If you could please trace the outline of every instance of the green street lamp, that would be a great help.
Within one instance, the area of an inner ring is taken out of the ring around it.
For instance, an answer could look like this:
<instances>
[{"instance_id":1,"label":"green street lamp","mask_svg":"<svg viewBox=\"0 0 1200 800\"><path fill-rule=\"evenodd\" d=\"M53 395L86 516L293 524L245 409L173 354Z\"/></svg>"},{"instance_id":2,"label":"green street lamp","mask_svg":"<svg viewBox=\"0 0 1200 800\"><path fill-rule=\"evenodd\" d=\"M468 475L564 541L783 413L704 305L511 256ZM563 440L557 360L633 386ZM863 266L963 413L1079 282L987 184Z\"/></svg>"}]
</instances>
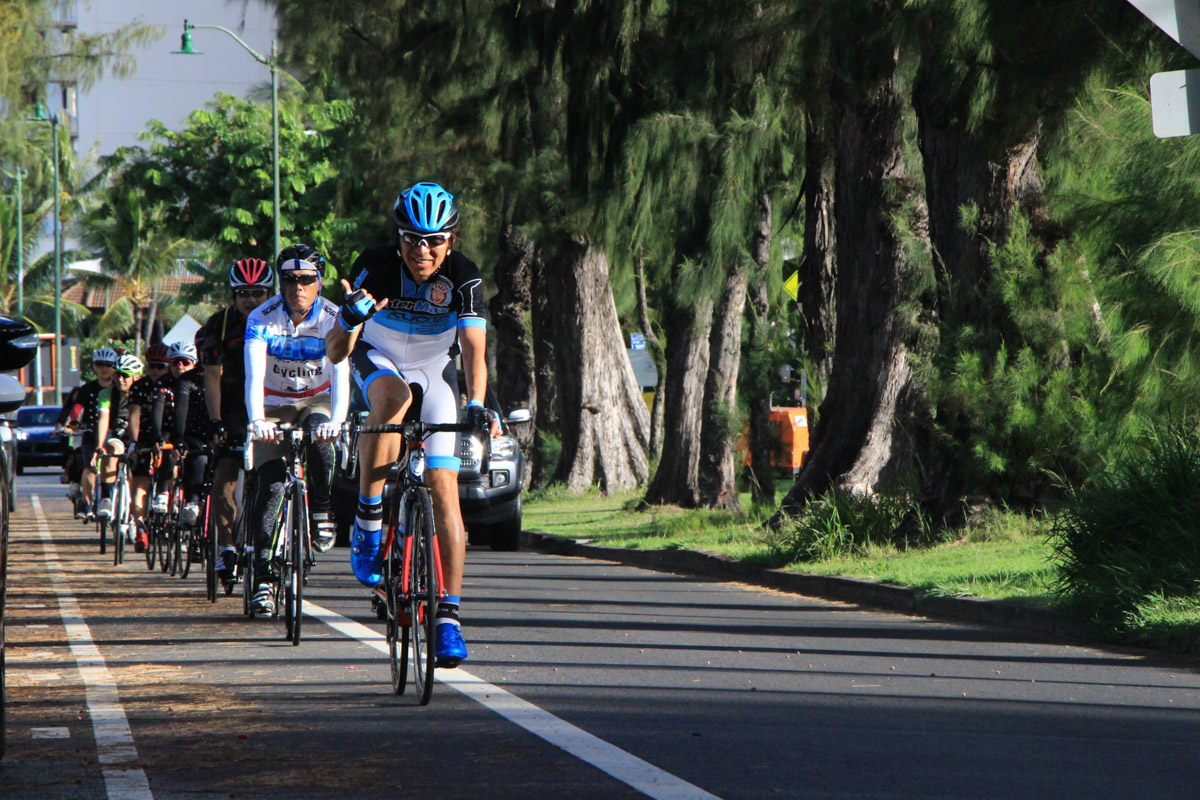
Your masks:
<instances>
[{"instance_id":1,"label":"green street lamp","mask_svg":"<svg viewBox=\"0 0 1200 800\"><path fill-rule=\"evenodd\" d=\"M267 58L253 49L235 33L227 28L216 25L199 25L190 23L185 18L180 49L171 53L182 55L203 55L193 48L191 31L201 29L220 30L231 37L258 62L269 67L271 75L272 110L273 170L273 212L274 234L274 253L277 261L280 250L280 204L279 151L278 94L278 65L276 47L276 42L272 41L271 56Z\"/></svg>"},{"instance_id":2,"label":"green street lamp","mask_svg":"<svg viewBox=\"0 0 1200 800\"><path fill-rule=\"evenodd\" d=\"M55 262L54 282L55 368L55 403L62 406L63 365L61 311L62 287L62 253L60 203L60 156L59 133L60 118L57 113L50 115L43 103L38 103L34 117L29 121L46 122L52 126L54 179L54 240Z\"/></svg>"}]
</instances>

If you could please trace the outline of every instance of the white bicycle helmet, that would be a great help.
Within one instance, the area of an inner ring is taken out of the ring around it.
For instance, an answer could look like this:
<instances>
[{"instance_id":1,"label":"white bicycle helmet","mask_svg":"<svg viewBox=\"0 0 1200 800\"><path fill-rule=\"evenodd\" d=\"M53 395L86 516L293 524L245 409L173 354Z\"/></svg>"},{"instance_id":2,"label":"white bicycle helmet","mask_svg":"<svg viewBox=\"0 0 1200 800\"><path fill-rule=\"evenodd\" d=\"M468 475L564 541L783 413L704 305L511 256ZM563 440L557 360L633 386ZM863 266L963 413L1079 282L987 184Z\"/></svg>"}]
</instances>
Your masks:
<instances>
[{"instance_id":1,"label":"white bicycle helmet","mask_svg":"<svg viewBox=\"0 0 1200 800\"><path fill-rule=\"evenodd\" d=\"M93 351L92 358L93 365L106 364L104 365L115 366L118 360L118 355L115 350L109 347L101 347Z\"/></svg>"},{"instance_id":2,"label":"white bicycle helmet","mask_svg":"<svg viewBox=\"0 0 1200 800\"><path fill-rule=\"evenodd\" d=\"M168 361L173 361L181 359L197 360L197 350L193 342L181 341L170 345L167 352L167 357Z\"/></svg>"},{"instance_id":3,"label":"white bicycle helmet","mask_svg":"<svg viewBox=\"0 0 1200 800\"><path fill-rule=\"evenodd\" d=\"M143 371L143 363L136 356L127 353L121 356L118 360L116 366L116 372L121 374L135 377L141 375Z\"/></svg>"}]
</instances>

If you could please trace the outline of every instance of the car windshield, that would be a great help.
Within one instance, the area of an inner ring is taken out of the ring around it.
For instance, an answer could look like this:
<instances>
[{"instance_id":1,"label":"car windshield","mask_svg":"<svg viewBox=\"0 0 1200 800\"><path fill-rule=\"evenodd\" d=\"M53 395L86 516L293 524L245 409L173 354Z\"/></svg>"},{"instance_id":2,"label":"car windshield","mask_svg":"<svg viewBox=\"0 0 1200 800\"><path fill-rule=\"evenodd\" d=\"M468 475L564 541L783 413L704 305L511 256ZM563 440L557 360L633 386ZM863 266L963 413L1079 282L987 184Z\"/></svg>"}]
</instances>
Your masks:
<instances>
[{"instance_id":1,"label":"car windshield","mask_svg":"<svg viewBox=\"0 0 1200 800\"><path fill-rule=\"evenodd\" d=\"M19 409L17 413L17 421L19 426L29 427L40 426L51 426L55 424L58 416L58 410L49 408L30 408L26 409Z\"/></svg>"}]
</instances>

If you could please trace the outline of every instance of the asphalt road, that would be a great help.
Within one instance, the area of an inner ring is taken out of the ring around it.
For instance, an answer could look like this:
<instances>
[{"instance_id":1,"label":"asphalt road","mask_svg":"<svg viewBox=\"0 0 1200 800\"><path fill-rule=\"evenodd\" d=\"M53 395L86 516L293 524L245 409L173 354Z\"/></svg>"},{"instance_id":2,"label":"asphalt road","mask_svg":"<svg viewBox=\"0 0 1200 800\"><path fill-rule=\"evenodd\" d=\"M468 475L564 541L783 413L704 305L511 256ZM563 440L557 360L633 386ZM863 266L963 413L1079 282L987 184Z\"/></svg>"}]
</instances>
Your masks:
<instances>
[{"instance_id":1,"label":"asphalt road","mask_svg":"<svg viewBox=\"0 0 1200 800\"><path fill-rule=\"evenodd\" d=\"M382 634L340 548L322 558L309 583L305 640L296 648L283 641L281 624L243 619L239 594L209 605L197 570L186 582L147 570L140 555L117 568L99 552L90 529L71 519L61 488L49 475L29 474L19 480L20 495L12 526L8 620L8 755L0 764L2 798L326 798L331 797L584 798L1194 798L1200 795L1200 672L1193 665L1030 639L1007 631L929 621L799 596L568 557L471 549L462 610L471 656L459 670L442 670L429 707L391 693L386 659L378 649Z\"/></svg>"}]
</instances>

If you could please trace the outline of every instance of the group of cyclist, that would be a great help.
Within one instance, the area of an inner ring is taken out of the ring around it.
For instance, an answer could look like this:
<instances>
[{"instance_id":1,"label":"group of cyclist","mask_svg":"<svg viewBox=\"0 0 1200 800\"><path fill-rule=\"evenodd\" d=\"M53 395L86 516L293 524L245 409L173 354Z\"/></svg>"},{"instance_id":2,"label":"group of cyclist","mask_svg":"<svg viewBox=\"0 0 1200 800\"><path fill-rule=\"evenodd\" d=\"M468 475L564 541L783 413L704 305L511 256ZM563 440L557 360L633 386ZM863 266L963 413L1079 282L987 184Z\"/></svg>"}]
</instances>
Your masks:
<instances>
[{"instance_id":1,"label":"group of cyclist","mask_svg":"<svg viewBox=\"0 0 1200 800\"><path fill-rule=\"evenodd\" d=\"M333 441L341 435L350 405L352 378L367 408L366 424L393 424L409 419L441 424L458 422L460 397L455 359L459 354L466 379L466 419L495 437L501 431L484 404L487 380L483 279L477 266L457 250L460 214L455 198L437 183L420 182L401 192L394 202L390 241L364 250L341 283L341 306L322 296L328 266L322 253L301 243L283 249L274 266L259 259L238 260L228 274L233 303L207 320L194 341L149 347L145 365L133 354L103 347L91 354L95 379L77 388L64 406L59 425L82 431L77 516L86 520L111 514L112 487L119 457L129 458L134 519L144 519L148 501L156 511L166 506L166 495L150 497L151 469L165 470L183 484L185 503L178 516L182 525L194 525L210 456L212 520L221 553L216 566L224 581L232 580L239 556L234 539L235 497L247 434L254 447L246 486L247 551L255 559L252 607L256 614L275 614L271 554L272 527L287 475L280 425L304 428L312 540L317 552L328 552L336 540L329 487L335 459ZM458 501L458 447L455 433L436 433L426 441L426 480L431 492L446 595L436 605L436 665L452 668L468 656L459 621L466 536ZM382 434L359 439L359 498L351 533L351 567L359 582L374 589L382 580L383 488L390 466L401 457L400 434ZM145 528L139 526L135 548L147 547Z\"/></svg>"}]
</instances>

